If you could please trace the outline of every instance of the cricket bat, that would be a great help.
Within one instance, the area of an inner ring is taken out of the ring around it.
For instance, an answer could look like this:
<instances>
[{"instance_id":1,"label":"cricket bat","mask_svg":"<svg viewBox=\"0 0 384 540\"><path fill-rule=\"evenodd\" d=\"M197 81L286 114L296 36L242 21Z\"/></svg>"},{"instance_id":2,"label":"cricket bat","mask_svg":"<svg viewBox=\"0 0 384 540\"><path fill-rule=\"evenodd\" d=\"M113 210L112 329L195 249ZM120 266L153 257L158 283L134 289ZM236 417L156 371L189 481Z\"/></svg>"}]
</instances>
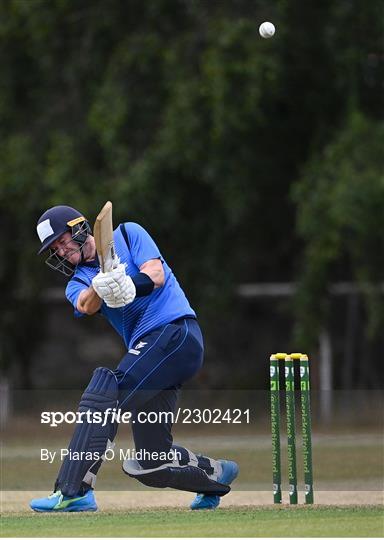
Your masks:
<instances>
[{"instance_id":1,"label":"cricket bat","mask_svg":"<svg viewBox=\"0 0 384 540\"><path fill-rule=\"evenodd\" d=\"M114 265L116 257L115 252L113 236L112 207L112 202L107 201L97 216L94 226L93 233L100 265L101 272L107 272L111 271Z\"/></svg>"}]
</instances>

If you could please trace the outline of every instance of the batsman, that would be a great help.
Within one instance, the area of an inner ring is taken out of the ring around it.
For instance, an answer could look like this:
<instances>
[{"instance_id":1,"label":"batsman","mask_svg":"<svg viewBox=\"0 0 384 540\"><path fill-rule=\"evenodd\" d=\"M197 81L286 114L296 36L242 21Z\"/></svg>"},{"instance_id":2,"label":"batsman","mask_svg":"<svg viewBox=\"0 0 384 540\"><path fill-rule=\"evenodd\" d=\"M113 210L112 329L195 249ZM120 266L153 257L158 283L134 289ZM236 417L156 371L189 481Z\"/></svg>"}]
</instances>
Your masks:
<instances>
[{"instance_id":1,"label":"batsman","mask_svg":"<svg viewBox=\"0 0 384 540\"><path fill-rule=\"evenodd\" d=\"M55 206L44 212L38 221L37 231L41 244L40 253L47 253L46 263L69 278L65 293L74 308L75 317L100 314L108 321L124 341L126 352L114 370L104 367L96 368L81 398L78 411L103 413L114 408L131 412L131 427L136 451L143 459L128 459L123 462L123 471L143 484L156 488L172 488L197 493L190 506L192 510L216 508L238 474L238 467L235 462L203 456L173 442L171 415L158 413L175 412L180 387L197 373L203 362L203 338L196 316L174 274L163 258L155 242L144 228L133 222L122 223L112 233L112 205L108 202L99 214L93 232L87 219L77 210L68 206ZM97 510L94 490L97 474L103 462L103 453L112 446L119 426L116 421L98 423L87 421L88 413L82 423L77 424L68 448L69 452L63 460L51 496L31 500L30 507L37 512L73 512ZM156 413L159 421L151 423L135 421L146 416L140 413ZM93 459L78 459L80 455Z\"/></svg>"}]
</instances>

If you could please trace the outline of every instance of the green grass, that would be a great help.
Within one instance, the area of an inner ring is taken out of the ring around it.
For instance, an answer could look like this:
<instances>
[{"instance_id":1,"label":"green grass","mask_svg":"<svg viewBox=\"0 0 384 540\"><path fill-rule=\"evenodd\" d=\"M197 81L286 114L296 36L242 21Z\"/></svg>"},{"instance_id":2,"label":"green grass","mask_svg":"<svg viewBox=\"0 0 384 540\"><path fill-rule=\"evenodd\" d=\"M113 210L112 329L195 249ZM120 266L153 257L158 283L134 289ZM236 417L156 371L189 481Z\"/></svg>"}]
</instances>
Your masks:
<instances>
[{"instance_id":1,"label":"green grass","mask_svg":"<svg viewBox=\"0 0 384 540\"><path fill-rule=\"evenodd\" d=\"M293 508L284 506L279 508L271 507L244 507L220 509L214 512L192 512L187 510L169 509L109 512L90 514L6 514L1 517L1 536L16 537L94 537L131 537L275 537L381 537L384 533L383 507L378 506L331 507L327 506Z\"/></svg>"}]
</instances>

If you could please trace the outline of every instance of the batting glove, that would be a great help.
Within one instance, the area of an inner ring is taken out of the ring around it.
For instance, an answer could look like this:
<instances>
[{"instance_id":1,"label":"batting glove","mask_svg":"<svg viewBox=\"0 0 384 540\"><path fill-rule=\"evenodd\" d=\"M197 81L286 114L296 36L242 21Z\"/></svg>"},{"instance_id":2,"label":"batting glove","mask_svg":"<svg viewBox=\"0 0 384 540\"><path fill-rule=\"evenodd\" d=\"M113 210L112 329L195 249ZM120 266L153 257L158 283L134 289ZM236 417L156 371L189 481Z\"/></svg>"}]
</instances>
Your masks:
<instances>
[{"instance_id":1,"label":"batting glove","mask_svg":"<svg viewBox=\"0 0 384 540\"><path fill-rule=\"evenodd\" d=\"M125 272L125 265L120 262L117 267L106 273L100 272L92 281L92 285L99 297L103 299L107 306L113 308L117 308L122 307L132 302L136 296L136 288L130 276L127 276Z\"/></svg>"}]
</instances>

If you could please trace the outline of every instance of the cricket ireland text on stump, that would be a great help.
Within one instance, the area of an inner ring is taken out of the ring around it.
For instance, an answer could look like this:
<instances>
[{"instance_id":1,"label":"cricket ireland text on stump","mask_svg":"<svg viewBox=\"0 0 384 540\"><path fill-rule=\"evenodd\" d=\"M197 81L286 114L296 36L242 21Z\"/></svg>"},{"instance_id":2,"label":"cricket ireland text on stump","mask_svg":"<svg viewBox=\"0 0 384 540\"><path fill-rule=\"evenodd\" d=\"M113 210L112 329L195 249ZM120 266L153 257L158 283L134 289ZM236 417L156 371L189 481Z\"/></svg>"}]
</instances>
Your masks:
<instances>
[{"instance_id":1,"label":"cricket ireland text on stump","mask_svg":"<svg viewBox=\"0 0 384 540\"><path fill-rule=\"evenodd\" d=\"M311 427L310 398L309 363L308 356L301 353L277 353L270 356L270 385L271 407L272 454L273 476L273 493L274 503L281 503L282 499L281 482L281 456L280 433L280 362L284 360L286 416L287 444L288 466L289 498L290 504L298 504L297 475L296 438L295 403L295 376L294 361L299 360L300 376L302 439L305 491L305 503L310 504L314 503L313 486Z\"/></svg>"}]
</instances>

